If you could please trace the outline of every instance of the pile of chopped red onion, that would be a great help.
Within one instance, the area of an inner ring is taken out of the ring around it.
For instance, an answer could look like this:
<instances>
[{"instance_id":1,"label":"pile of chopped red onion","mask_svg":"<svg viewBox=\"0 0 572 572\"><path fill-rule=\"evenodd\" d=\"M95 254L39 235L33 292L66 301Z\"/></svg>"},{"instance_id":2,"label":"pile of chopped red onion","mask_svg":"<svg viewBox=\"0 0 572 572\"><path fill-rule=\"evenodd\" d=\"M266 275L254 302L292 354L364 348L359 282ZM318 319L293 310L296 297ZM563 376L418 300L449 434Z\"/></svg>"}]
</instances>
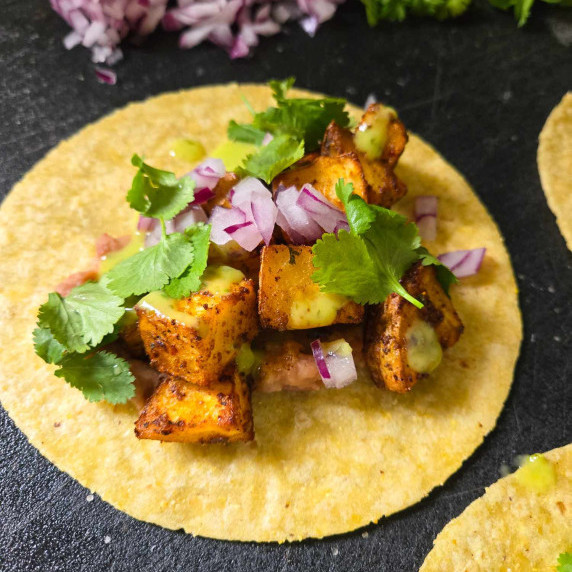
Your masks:
<instances>
[{"instance_id":1,"label":"pile of chopped red onion","mask_svg":"<svg viewBox=\"0 0 572 572\"><path fill-rule=\"evenodd\" d=\"M275 35L281 30L282 25L291 20L297 21L310 36L314 36L319 25L332 17L338 6L345 0L177 0L175 7L169 7L169 0L50 0L52 7L73 29L64 39L65 48L70 49L80 44L91 49L93 63L111 65L122 59L121 41L129 35L135 39L147 36L161 24L164 29L170 31L180 31L179 44L181 48L191 48L207 40L226 50L232 59L246 57L259 42L259 37ZM114 72L99 67L97 74L100 81L112 84L117 80Z\"/></svg>"}]
</instances>

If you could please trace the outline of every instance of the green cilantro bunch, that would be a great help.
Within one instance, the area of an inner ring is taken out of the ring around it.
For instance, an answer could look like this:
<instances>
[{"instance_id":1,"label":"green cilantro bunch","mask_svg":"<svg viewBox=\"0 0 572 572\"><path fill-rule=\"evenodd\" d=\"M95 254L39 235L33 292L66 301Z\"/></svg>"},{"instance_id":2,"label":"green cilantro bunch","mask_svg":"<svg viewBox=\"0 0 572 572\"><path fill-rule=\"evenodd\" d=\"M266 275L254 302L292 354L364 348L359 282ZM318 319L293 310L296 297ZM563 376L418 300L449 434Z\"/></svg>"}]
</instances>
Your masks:
<instances>
[{"instance_id":1,"label":"green cilantro bunch","mask_svg":"<svg viewBox=\"0 0 572 572\"><path fill-rule=\"evenodd\" d=\"M373 26L384 20L395 22L404 20L407 16L426 17L433 17L440 20L457 17L464 13L471 4L471 0L361 0L365 7L368 23ZM490 5L503 10L512 10L517 21L519 27L523 26L529 17L535 0L489 0ZM568 7L572 7L572 0L541 0L547 3Z\"/></svg>"},{"instance_id":2,"label":"green cilantro bunch","mask_svg":"<svg viewBox=\"0 0 572 572\"><path fill-rule=\"evenodd\" d=\"M127 361L105 350L105 346L116 339L135 296L162 289L172 298L182 298L199 289L202 275L207 265L210 231L210 225L200 223L188 228L182 233L166 234L165 221L174 217L193 200L195 183L187 176L177 179L174 174L151 167L135 154L131 162L138 169L127 197L128 204L143 216L158 218L162 226L162 236L159 243L143 250L117 264L96 283L90 282L74 288L65 298L55 292L49 293L48 301L39 308L37 327L33 334L36 353L46 362L59 366L54 375L64 378L69 384L79 389L89 401L105 400L111 403L122 403L134 396L133 378Z\"/></svg>"},{"instance_id":3,"label":"green cilantro bunch","mask_svg":"<svg viewBox=\"0 0 572 572\"><path fill-rule=\"evenodd\" d=\"M287 93L294 83L294 77L285 80L268 82L277 105L257 114L247 102L247 104L253 116L252 124L240 124L231 120L227 132L229 139L253 144L261 146L258 152L247 157L239 170L239 174L252 176L263 180L268 184L281 172L303 157L305 153L312 152L318 148L327 126L333 119L343 128L351 121L345 108L346 100L328 97L320 99L300 98L287 98ZM274 137L268 144L262 147L263 140L268 132Z\"/></svg>"},{"instance_id":4,"label":"green cilantro bunch","mask_svg":"<svg viewBox=\"0 0 572 572\"><path fill-rule=\"evenodd\" d=\"M394 291L419 308L424 305L408 293L399 281L410 266L421 260L423 265L435 265L438 279L447 293L451 284L458 281L453 274L422 246L416 224L407 222L406 218L388 209L367 203L353 192L353 185L340 179L336 185L336 194L344 205L351 232L342 229L336 234L324 234L313 247L313 264L317 269L312 276L313 281L319 284L322 291L344 295L360 304L380 304Z\"/></svg>"}]
</instances>

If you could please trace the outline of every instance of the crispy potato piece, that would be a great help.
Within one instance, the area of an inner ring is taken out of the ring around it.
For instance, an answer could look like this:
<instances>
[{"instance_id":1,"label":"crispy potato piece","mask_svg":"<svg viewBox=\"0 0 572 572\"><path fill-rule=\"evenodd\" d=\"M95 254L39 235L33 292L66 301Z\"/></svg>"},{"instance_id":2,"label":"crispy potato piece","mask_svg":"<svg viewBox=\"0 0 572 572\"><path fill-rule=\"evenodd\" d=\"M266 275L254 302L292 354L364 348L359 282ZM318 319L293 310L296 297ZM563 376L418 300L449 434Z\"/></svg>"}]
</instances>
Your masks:
<instances>
[{"instance_id":1,"label":"crispy potato piece","mask_svg":"<svg viewBox=\"0 0 572 572\"><path fill-rule=\"evenodd\" d=\"M222 206L230 209L230 203L227 196L231 189L238 183L239 179L235 173L231 172L227 172L222 178L221 177L213 190L215 196L202 205L206 213L210 216L211 213L215 206Z\"/></svg>"},{"instance_id":2,"label":"crispy potato piece","mask_svg":"<svg viewBox=\"0 0 572 572\"><path fill-rule=\"evenodd\" d=\"M391 167L395 166L404 150L406 144L408 140L407 132L404 125L393 112L387 125L387 137L380 160ZM369 105L360 122L356 128L356 131L365 128L374 124L378 115L388 113L388 109L378 103L374 103Z\"/></svg>"},{"instance_id":3,"label":"crispy potato piece","mask_svg":"<svg viewBox=\"0 0 572 572\"><path fill-rule=\"evenodd\" d=\"M401 393L409 391L419 379L428 375L412 369L410 362L408 335L420 324L429 326L436 335L436 341L444 350L457 342L463 330L463 325L450 300L443 290L439 283L433 266L424 267L418 262L406 274L402 280L402 284L410 294L423 302L424 308L420 310L394 292L381 304L369 307L366 318L365 339L366 360L375 383L379 386Z\"/></svg>"},{"instance_id":4,"label":"crispy potato piece","mask_svg":"<svg viewBox=\"0 0 572 572\"><path fill-rule=\"evenodd\" d=\"M172 307L165 311L160 308L155 311L152 306L145 303L137 307L141 336L152 366L162 372L188 380L197 385L207 385L217 380L220 373L236 355L241 345L251 340L258 330L255 289L252 280L244 279L240 282L231 284L229 293L213 293L205 290L192 294L188 298L171 301Z\"/></svg>"},{"instance_id":5,"label":"crispy potato piece","mask_svg":"<svg viewBox=\"0 0 572 572\"><path fill-rule=\"evenodd\" d=\"M140 358L146 357L146 354L143 342L140 333L138 321L137 320L128 324L121 329L119 333L120 338L128 348L130 353L133 357Z\"/></svg>"},{"instance_id":6,"label":"crispy potato piece","mask_svg":"<svg viewBox=\"0 0 572 572\"><path fill-rule=\"evenodd\" d=\"M271 245L262 249L258 299L258 310L262 327L284 330L306 329L337 324L359 323L363 320L364 312L363 306L359 305L341 295L320 292L318 285L312 281L311 277L315 270L312 261L313 254L310 246Z\"/></svg>"},{"instance_id":7,"label":"crispy potato piece","mask_svg":"<svg viewBox=\"0 0 572 572\"><path fill-rule=\"evenodd\" d=\"M204 443L250 441L254 436L249 387L244 377L232 366L224 371L219 380L207 388L196 385L182 379L168 376L158 387L150 398L135 424L135 433L138 438L193 443Z\"/></svg>"},{"instance_id":8,"label":"crispy potato piece","mask_svg":"<svg viewBox=\"0 0 572 572\"><path fill-rule=\"evenodd\" d=\"M344 178L345 182L351 182L354 186L354 193L367 200L367 188L362 169L356 154L348 154L334 157L317 156L287 170L277 176L272 182L274 192L280 184L286 187L294 186L300 190L304 184L310 184L323 194L326 198L338 208L343 210L343 204L338 198L335 191L335 185L340 178Z\"/></svg>"},{"instance_id":9,"label":"crispy potato piece","mask_svg":"<svg viewBox=\"0 0 572 572\"><path fill-rule=\"evenodd\" d=\"M350 154L356 155L359 159L367 186L367 202L388 208L407 193L407 189L404 183L398 179L394 173L393 168L402 152L407 141L407 133L403 125L398 119L394 118L390 122L388 128L388 138L381 158L377 160L369 160L365 154L356 150L352 132L339 126L334 122L330 123L325 133L321 149L323 156L335 157Z\"/></svg>"}]
</instances>

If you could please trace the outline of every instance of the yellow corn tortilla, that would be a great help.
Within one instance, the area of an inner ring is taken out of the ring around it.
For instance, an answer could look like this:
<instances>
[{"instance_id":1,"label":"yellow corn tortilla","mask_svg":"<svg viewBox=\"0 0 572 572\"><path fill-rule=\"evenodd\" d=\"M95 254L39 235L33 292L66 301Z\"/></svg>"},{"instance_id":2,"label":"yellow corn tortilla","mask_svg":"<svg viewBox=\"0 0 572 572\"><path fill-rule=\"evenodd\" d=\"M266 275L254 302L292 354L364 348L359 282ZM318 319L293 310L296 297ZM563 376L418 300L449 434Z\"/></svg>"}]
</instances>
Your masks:
<instances>
[{"instance_id":1,"label":"yellow corn tortilla","mask_svg":"<svg viewBox=\"0 0 572 572\"><path fill-rule=\"evenodd\" d=\"M557 223L569 249L572 250L572 92L568 92L557 107L550 114L540 134L537 161L542 186L550 208L556 217Z\"/></svg>"},{"instance_id":2,"label":"yellow corn tortilla","mask_svg":"<svg viewBox=\"0 0 572 572\"><path fill-rule=\"evenodd\" d=\"M449 523L436 538L433 548L426 558L420 572L463 571L504 571L555 571L560 553L572 550L572 444L543 454L553 470L555 483L544 488L536 486L534 481L523 476L523 468L495 483L487 489L484 495L475 501L458 517Z\"/></svg>"},{"instance_id":3,"label":"yellow corn tortilla","mask_svg":"<svg viewBox=\"0 0 572 572\"><path fill-rule=\"evenodd\" d=\"M345 389L305 393L253 394L256 441L248 444L202 446L137 440L132 432L137 413L132 405L115 406L89 403L34 354L31 337L38 307L61 279L89 264L94 241L103 231L118 236L132 231L135 218L124 198L134 173L129 160L133 152L143 153L151 164L182 173L190 167L169 156L170 143L181 137L201 140L208 153L224 138L229 119L248 121L249 115L241 98L242 93L257 110L272 103L266 86L232 84L171 93L131 105L91 125L53 150L18 183L0 208L0 346L4 351L0 369L0 396L4 407L33 445L62 470L120 510L142 520L202 536L245 541L289 541L341 533L355 529L414 504L453 474L493 428L510 388L521 339L521 319L517 301L517 290L507 251L497 227L464 179L428 145L412 135L398 172L409 187L409 195L400 205L400 211L411 214L415 194L434 194L440 196L438 240L428 245L435 253L484 246L489 250L480 273L452 289L452 298L467 328L464 334L435 373L406 396L379 390L362 370L359 381Z\"/></svg>"}]
</instances>

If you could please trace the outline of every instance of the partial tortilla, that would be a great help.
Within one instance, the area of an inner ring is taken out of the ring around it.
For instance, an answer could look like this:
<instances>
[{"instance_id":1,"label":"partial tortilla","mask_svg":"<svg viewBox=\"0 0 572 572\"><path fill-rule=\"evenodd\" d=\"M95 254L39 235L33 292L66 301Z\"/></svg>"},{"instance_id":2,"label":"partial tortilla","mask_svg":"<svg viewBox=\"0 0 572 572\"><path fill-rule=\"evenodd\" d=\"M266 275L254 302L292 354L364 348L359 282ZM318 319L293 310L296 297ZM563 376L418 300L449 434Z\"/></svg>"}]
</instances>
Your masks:
<instances>
[{"instance_id":1,"label":"partial tortilla","mask_svg":"<svg viewBox=\"0 0 572 572\"><path fill-rule=\"evenodd\" d=\"M461 515L450 522L435 539L433 548L426 558L420 572L447 571L522 571L526 570L555 571L560 553L572 550L572 444L543 454L545 458L551 463L555 474L555 484L546 491L538 491L528 485L519 478L522 469L498 481L485 490L485 494L470 505Z\"/></svg>"},{"instance_id":2,"label":"partial tortilla","mask_svg":"<svg viewBox=\"0 0 572 572\"><path fill-rule=\"evenodd\" d=\"M510 389L522 334L515 281L508 254L496 225L462 176L428 145L413 135L400 162L399 173L410 189L398 209L411 215L415 195L430 194L440 196L438 240L427 245L434 253L485 246L488 252L480 272L452 289L452 299L467 328L459 343L446 354L438 371L405 396L376 389L363 367L356 383L342 390L253 395L255 443L205 446L137 440L132 432L137 413L131 404L119 406L87 402L78 391L70 387L34 354L31 336L38 307L61 279L89 264L95 238L104 232L119 236L133 231L135 219L124 198L134 173L129 159L134 151L144 155L151 164L183 174L190 166L169 156L170 144L180 136L200 140L209 152L225 137L228 120L249 121L241 94L258 110L272 104L267 86L231 84L171 93L128 106L89 126L53 150L18 183L0 208L0 346L4 349L0 371L0 396L4 407L28 438L50 461L118 509L138 519L201 536L244 541L291 541L351 531L416 503L458 470L493 428Z\"/></svg>"},{"instance_id":3,"label":"partial tortilla","mask_svg":"<svg viewBox=\"0 0 572 572\"><path fill-rule=\"evenodd\" d=\"M542 186L549 206L556 217L559 228L566 241L569 250L572 250L572 92L568 92L550 114L540 134L537 161Z\"/></svg>"}]
</instances>

